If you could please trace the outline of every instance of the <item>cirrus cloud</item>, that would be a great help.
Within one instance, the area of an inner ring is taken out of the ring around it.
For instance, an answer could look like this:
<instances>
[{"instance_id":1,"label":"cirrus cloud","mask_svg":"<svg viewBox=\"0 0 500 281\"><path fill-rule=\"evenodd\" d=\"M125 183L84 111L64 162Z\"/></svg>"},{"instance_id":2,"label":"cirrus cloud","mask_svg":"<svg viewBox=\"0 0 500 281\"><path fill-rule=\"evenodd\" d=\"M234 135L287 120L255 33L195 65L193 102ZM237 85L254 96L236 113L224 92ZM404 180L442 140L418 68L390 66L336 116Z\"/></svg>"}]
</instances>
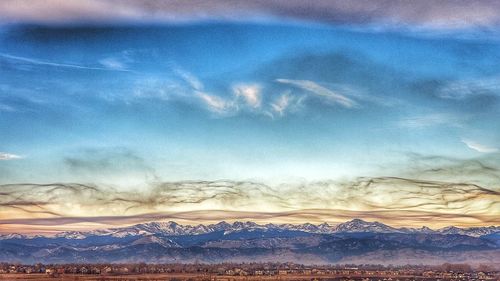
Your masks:
<instances>
[{"instance_id":1,"label":"cirrus cloud","mask_svg":"<svg viewBox=\"0 0 500 281\"><path fill-rule=\"evenodd\" d=\"M315 95L323 98L334 103L342 105L343 107L350 108L356 107L357 103L353 100L341 94L324 87L313 81L305 80L278 79L276 81L283 84L287 84L292 85L307 91Z\"/></svg>"},{"instance_id":2,"label":"cirrus cloud","mask_svg":"<svg viewBox=\"0 0 500 281\"><path fill-rule=\"evenodd\" d=\"M462 142L469 148L478 152L485 153L492 153L497 152L500 150L498 148L490 146L485 145L475 141L466 139L463 139Z\"/></svg>"},{"instance_id":3,"label":"cirrus cloud","mask_svg":"<svg viewBox=\"0 0 500 281\"><path fill-rule=\"evenodd\" d=\"M20 159L24 157L15 154L3 152L0 152L0 160L9 160Z\"/></svg>"}]
</instances>

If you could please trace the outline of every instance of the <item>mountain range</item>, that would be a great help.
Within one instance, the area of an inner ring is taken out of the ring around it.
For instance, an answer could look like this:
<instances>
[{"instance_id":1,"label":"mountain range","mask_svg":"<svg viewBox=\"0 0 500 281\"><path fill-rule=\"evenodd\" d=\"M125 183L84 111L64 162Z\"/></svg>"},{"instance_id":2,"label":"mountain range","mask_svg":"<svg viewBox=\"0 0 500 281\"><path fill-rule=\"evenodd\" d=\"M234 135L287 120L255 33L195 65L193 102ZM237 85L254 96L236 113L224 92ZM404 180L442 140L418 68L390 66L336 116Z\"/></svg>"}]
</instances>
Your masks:
<instances>
[{"instance_id":1,"label":"mountain range","mask_svg":"<svg viewBox=\"0 0 500 281\"><path fill-rule=\"evenodd\" d=\"M500 266L500 226L461 228L451 226L434 230L427 227L417 228L395 228L379 222L369 222L357 219L336 225L322 224L267 224L263 225L252 222L219 223L207 225L182 225L175 222L150 222L126 227L102 229L84 232L62 232L51 236L11 234L0 235L0 261L30 263L38 262L53 263L86 262L204 262L208 263L225 262L274 261L323 264L327 263L434 264L449 262L486 263Z\"/></svg>"}]
</instances>

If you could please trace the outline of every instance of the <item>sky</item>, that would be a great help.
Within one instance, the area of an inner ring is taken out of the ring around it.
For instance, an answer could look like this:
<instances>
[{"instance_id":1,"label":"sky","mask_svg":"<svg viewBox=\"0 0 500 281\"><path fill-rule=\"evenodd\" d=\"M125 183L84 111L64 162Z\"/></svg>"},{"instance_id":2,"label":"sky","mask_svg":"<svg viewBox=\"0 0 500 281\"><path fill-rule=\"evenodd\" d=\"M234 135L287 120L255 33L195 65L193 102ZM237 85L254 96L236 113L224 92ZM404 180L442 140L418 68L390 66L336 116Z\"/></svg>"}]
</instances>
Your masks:
<instances>
[{"instance_id":1,"label":"sky","mask_svg":"<svg viewBox=\"0 0 500 281\"><path fill-rule=\"evenodd\" d=\"M0 232L32 232L73 230L122 225L166 219L189 223L241 220L284 223L338 223L355 217L400 226L475 226L500 225L500 70L499 3L494 1L317 1L309 4L302 1L116 1L112 0L68 1L5 1L0 2Z\"/></svg>"}]
</instances>

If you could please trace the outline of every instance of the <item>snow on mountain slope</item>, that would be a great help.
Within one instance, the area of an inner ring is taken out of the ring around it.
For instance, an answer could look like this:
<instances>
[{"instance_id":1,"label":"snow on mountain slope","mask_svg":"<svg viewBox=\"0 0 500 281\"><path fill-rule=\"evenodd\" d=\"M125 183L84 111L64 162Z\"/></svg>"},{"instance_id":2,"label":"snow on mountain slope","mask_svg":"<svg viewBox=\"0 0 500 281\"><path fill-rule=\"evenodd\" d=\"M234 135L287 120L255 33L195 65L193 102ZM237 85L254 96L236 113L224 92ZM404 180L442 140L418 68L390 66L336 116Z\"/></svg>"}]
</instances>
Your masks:
<instances>
[{"instance_id":1,"label":"snow on mountain slope","mask_svg":"<svg viewBox=\"0 0 500 281\"><path fill-rule=\"evenodd\" d=\"M102 229L84 232L74 231L64 232L58 233L55 237L71 239L84 239L91 236L110 236L120 238L134 236L144 236L156 234L167 236L198 235L219 232L223 232L227 234L242 231L269 231L273 230L282 231L297 231L309 233L323 234L344 233L405 233L410 234L414 233L431 234L454 234L478 237L496 233L500 233L500 226L496 226L465 228L460 228L452 226L434 230L427 227L415 228L395 228L379 222L369 222L359 219L353 219L353 220L335 225L324 223L317 225L309 223L301 224L269 224L261 225L254 222L243 222L237 221L233 223L228 223L223 221L216 224L205 225L201 224L197 225L182 225L172 221L162 222L151 222L133 225L126 227ZM0 240L11 239L29 239L42 236L24 235L12 233L8 234L0 235Z\"/></svg>"}]
</instances>

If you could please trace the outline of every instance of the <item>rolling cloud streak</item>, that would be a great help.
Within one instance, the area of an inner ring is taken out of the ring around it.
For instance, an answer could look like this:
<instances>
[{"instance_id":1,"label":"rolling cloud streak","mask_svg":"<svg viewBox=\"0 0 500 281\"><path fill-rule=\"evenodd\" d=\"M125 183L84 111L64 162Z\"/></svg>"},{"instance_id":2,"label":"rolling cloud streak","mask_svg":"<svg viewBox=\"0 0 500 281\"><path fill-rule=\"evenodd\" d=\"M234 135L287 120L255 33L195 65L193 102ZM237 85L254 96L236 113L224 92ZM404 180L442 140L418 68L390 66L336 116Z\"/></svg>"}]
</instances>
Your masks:
<instances>
[{"instance_id":1,"label":"rolling cloud streak","mask_svg":"<svg viewBox=\"0 0 500 281\"><path fill-rule=\"evenodd\" d=\"M173 219L191 222L214 222L222 218L228 220L244 219L283 222L336 222L355 217L380 221L398 225L404 217L404 224L421 225L428 223L431 218L434 226L442 226L450 224L461 225L479 225L500 223L498 216L500 212L500 192L473 184L418 180L393 177L380 177L378 178L362 178L349 182L337 182L329 181L271 186L259 183L239 181L189 181L156 183L140 192L126 191L118 191L105 187L77 184L9 184L1 186L0 208L4 211L0 221L1 225L21 225L47 227L55 227L62 224L90 223L120 225L156 220ZM253 212L247 210L267 210Z\"/></svg>"}]
</instances>

